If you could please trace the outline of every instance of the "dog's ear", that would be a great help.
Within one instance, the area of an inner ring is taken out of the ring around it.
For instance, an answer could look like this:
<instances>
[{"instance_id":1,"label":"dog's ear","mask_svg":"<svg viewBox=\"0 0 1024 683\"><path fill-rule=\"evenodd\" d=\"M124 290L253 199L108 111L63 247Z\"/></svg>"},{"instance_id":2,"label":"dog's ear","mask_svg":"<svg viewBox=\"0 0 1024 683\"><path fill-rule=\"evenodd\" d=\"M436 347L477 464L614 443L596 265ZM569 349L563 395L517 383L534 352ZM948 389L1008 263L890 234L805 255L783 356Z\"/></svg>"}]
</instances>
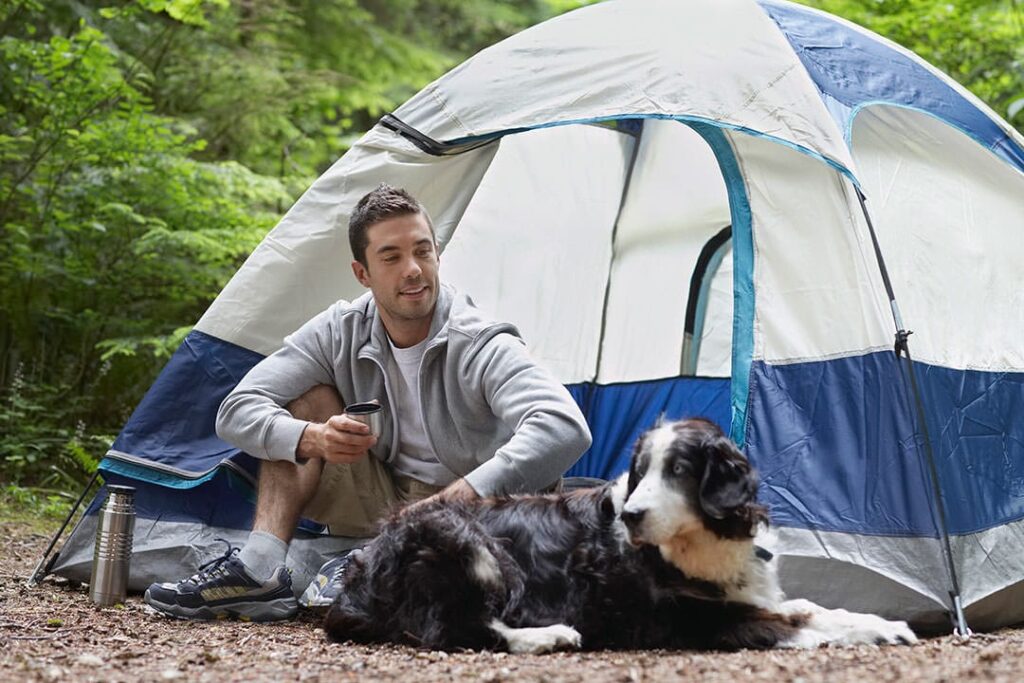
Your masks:
<instances>
[{"instance_id":1,"label":"dog's ear","mask_svg":"<svg viewBox=\"0 0 1024 683\"><path fill-rule=\"evenodd\" d=\"M646 435L646 431L637 438L631 455L627 486L626 498L628 498L636 488L643 476L640 471L641 463L641 455Z\"/></svg>"},{"instance_id":2,"label":"dog's ear","mask_svg":"<svg viewBox=\"0 0 1024 683\"><path fill-rule=\"evenodd\" d=\"M709 438L703 445L706 461L699 489L699 501L702 509L708 517L717 520L733 517L754 503L758 485L758 477L747 461L729 439L723 436Z\"/></svg>"}]
</instances>

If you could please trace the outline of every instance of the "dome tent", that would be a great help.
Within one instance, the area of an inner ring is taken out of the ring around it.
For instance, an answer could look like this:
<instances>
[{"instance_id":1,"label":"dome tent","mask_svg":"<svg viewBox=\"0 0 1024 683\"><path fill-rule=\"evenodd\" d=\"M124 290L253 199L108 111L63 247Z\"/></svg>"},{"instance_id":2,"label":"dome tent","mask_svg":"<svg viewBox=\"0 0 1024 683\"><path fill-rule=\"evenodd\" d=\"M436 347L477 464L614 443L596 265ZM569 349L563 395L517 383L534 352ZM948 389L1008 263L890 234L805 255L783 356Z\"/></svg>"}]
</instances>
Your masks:
<instances>
[{"instance_id":1,"label":"dome tent","mask_svg":"<svg viewBox=\"0 0 1024 683\"><path fill-rule=\"evenodd\" d=\"M909 52L836 17L786 2L614 0L556 17L484 50L426 88L382 121L315 182L255 251L197 324L136 410L101 465L106 481L140 488L132 586L188 573L218 552L213 537L243 541L252 512L253 460L217 439L212 425L219 402L253 364L279 347L283 337L337 299L362 293L350 272L346 225L355 201L382 181L405 187L427 204L443 247L441 277L472 294L480 306L518 325L534 354L570 388L591 424L595 443L570 474L611 477L624 469L633 439L660 416L707 415L728 429L762 473L761 499L771 509L783 582L789 595L934 626L945 624L956 592L973 627L986 628L1024 620L1024 425L1014 418L1024 405L1024 291L1016 279L1024 245L1013 237L1024 225L1024 140L976 98ZM55 572L86 579L96 517L87 513L57 558ZM290 561L305 568L326 550L351 542L308 531L293 544ZM913 329L914 372L893 350L894 334Z\"/></svg>"}]
</instances>

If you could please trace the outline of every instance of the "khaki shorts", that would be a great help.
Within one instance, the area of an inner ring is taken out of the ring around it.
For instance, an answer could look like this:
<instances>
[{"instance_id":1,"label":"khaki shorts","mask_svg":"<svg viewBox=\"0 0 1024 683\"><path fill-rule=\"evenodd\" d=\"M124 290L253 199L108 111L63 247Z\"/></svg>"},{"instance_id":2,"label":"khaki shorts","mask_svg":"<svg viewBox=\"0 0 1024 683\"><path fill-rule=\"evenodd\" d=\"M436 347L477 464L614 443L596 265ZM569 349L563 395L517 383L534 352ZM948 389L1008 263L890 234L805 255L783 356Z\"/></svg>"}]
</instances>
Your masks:
<instances>
[{"instance_id":1,"label":"khaki shorts","mask_svg":"<svg viewBox=\"0 0 1024 683\"><path fill-rule=\"evenodd\" d=\"M381 521L394 509L402 505L429 497L443 488L400 475L393 474L385 464L375 457L368 455L355 463L347 464L325 463L317 490L303 512L304 517L326 525L331 535L358 537L370 537L376 535Z\"/></svg>"}]
</instances>

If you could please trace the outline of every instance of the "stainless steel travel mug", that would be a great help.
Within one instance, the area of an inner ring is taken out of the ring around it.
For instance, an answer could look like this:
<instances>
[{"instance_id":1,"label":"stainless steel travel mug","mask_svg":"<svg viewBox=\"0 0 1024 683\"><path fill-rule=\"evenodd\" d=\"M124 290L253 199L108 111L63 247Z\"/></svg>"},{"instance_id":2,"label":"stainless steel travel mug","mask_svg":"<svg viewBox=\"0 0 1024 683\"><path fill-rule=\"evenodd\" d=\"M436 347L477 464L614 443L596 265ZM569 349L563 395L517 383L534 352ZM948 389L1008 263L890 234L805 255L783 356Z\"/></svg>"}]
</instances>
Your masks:
<instances>
[{"instance_id":1,"label":"stainless steel travel mug","mask_svg":"<svg viewBox=\"0 0 1024 683\"><path fill-rule=\"evenodd\" d=\"M381 404L374 402L362 402L348 405L345 408L344 414L357 421L365 423L369 426L371 434L379 438L381 435L383 427L383 410Z\"/></svg>"},{"instance_id":2,"label":"stainless steel travel mug","mask_svg":"<svg viewBox=\"0 0 1024 683\"><path fill-rule=\"evenodd\" d=\"M96 605L107 606L124 601L126 597L133 541L133 533L135 520L134 499L135 489L129 486L107 485L108 495L98 514L97 531L90 583L90 597Z\"/></svg>"}]
</instances>

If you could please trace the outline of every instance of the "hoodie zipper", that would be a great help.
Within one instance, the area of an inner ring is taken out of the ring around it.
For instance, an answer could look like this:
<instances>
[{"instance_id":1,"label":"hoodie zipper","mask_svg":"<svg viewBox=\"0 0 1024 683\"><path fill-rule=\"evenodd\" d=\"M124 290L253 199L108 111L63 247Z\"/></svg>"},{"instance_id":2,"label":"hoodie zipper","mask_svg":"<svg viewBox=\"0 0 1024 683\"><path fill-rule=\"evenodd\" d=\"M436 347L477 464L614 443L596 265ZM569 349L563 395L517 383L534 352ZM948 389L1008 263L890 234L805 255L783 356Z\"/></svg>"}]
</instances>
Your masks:
<instances>
[{"instance_id":1,"label":"hoodie zipper","mask_svg":"<svg viewBox=\"0 0 1024 683\"><path fill-rule=\"evenodd\" d=\"M442 456L434 441L429 428L428 423L425 419L424 407L426 404L424 397L423 368L427 361L427 355L439 348L445 342L436 342L431 344L425 349L418 368L417 373L418 385L417 390L419 401L419 415L427 441L434 453L435 459L457 478L461 477Z\"/></svg>"},{"instance_id":2,"label":"hoodie zipper","mask_svg":"<svg viewBox=\"0 0 1024 683\"><path fill-rule=\"evenodd\" d=\"M400 433L398 421L398 417L393 400L393 394L390 383L389 374L383 363L370 352L359 356L373 362L381 372L383 377L386 399L390 413L393 427L392 441L389 454L385 462L391 462L397 457L400 438Z\"/></svg>"}]
</instances>

